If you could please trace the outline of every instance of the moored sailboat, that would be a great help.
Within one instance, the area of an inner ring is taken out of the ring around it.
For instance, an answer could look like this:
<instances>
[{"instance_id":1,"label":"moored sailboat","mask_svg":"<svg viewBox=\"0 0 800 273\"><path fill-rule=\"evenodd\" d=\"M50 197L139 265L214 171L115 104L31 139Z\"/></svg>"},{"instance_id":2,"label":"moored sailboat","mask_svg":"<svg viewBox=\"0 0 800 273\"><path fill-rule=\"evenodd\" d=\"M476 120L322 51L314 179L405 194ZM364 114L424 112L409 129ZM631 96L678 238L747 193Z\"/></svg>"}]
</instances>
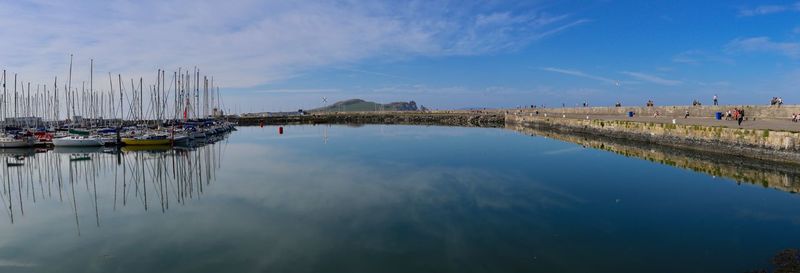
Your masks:
<instances>
[{"instance_id":1,"label":"moored sailboat","mask_svg":"<svg viewBox=\"0 0 800 273\"><path fill-rule=\"evenodd\" d=\"M35 144L35 139L29 136L19 135L6 134L1 136L0 137L0 148L24 148L31 147Z\"/></svg>"},{"instance_id":2,"label":"moored sailboat","mask_svg":"<svg viewBox=\"0 0 800 273\"><path fill-rule=\"evenodd\" d=\"M172 144L173 140L169 138L165 135L157 135L148 134L140 136L132 137L128 137L122 138L122 142L126 145L168 145Z\"/></svg>"},{"instance_id":3,"label":"moored sailboat","mask_svg":"<svg viewBox=\"0 0 800 273\"><path fill-rule=\"evenodd\" d=\"M52 140L54 146L61 147L85 147L102 146L105 144L101 138L92 136L68 136L66 137L56 138Z\"/></svg>"}]
</instances>

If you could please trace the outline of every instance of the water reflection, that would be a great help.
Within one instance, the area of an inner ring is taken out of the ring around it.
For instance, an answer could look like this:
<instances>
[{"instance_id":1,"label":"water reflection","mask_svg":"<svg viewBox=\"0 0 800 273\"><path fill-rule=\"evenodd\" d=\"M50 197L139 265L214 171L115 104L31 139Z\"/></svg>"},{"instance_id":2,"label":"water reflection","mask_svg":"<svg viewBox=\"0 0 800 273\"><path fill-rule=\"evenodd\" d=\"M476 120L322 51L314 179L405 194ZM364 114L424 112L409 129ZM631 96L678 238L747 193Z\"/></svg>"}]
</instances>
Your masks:
<instances>
[{"instance_id":1,"label":"water reflection","mask_svg":"<svg viewBox=\"0 0 800 273\"><path fill-rule=\"evenodd\" d=\"M549 139L528 137L508 130L444 127L367 125L362 127L330 126L285 126L282 136L276 127L243 127L228 139L206 146L170 149L28 152L23 166L3 168L13 178L12 192L1 197L13 202L14 222L0 218L0 252L0 272L631 272L737 272L758 267L779 250L799 243L796 235L800 222L796 212L800 199L784 193L752 187L737 187L731 183L707 183L709 176L656 165ZM17 180L17 171L35 178ZM44 179L41 187L36 177L41 169Z\"/></svg>"},{"instance_id":2,"label":"water reflection","mask_svg":"<svg viewBox=\"0 0 800 273\"><path fill-rule=\"evenodd\" d=\"M629 141L611 138L562 133L519 125L510 125L506 128L532 136L545 137L578 144L583 146L612 152L623 156L644 159L649 161L703 173L716 177L722 177L731 179L739 183L743 182L793 193L800 191L800 170L797 166L731 156L723 156L701 152L678 149L660 145Z\"/></svg>"},{"instance_id":3,"label":"water reflection","mask_svg":"<svg viewBox=\"0 0 800 273\"><path fill-rule=\"evenodd\" d=\"M13 224L39 203L53 201L69 206L73 209L76 233L80 235L82 223L78 214L89 213L94 214L93 225L101 226L100 206L111 206L114 212L119 207L138 207L146 211L155 208L166 214L172 204L183 204L189 199L198 198L204 193L204 186L210 185L216 178L216 172L222 165L221 157L226 146L225 134L180 147L160 146L99 147L58 147L54 149L0 149L4 164L0 169L3 186L1 197L7 222ZM107 192L98 194L98 183L113 183ZM98 195L114 196L111 204L98 202ZM91 208L83 208L78 205L88 197L91 201Z\"/></svg>"}]
</instances>

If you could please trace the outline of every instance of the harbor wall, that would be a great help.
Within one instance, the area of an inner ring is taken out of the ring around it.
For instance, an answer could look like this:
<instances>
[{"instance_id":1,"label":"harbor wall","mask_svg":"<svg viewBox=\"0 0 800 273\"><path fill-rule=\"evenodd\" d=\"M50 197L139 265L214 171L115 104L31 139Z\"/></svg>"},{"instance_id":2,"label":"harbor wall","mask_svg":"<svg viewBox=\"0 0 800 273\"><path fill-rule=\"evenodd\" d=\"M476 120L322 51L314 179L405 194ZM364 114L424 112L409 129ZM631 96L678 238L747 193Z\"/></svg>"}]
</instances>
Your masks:
<instances>
[{"instance_id":1,"label":"harbor wall","mask_svg":"<svg viewBox=\"0 0 800 273\"><path fill-rule=\"evenodd\" d=\"M417 125L453 126L474 127L503 127L505 120L505 111L447 111L425 112L410 112L399 111L395 112L349 112L313 114L285 116L243 117L234 120L240 125L248 126L265 125L310 124L394 124Z\"/></svg>"},{"instance_id":2,"label":"harbor wall","mask_svg":"<svg viewBox=\"0 0 800 273\"><path fill-rule=\"evenodd\" d=\"M639 141L698 151L778 162L800 164L800 133L762 129L750 129L674 124L632 121L628 120L608 120L547 117L517 112L507 114L505 121L507 125L515 125L565 133L574 133Z\"/></svg>"},{"instance_id":3,"label":"harbor wall","mask_svg":"<svg viewBox=\"0 0 800 273\"><path fill-rule=\"evenodd\" d=\"M505 128L527 135L544 137L577 144L582 146L614 153L628 157L637 158L657 163L700 172L719 177L723 177L733 180L775 189L792 193L800 192L800 168L793 164L784 164L767 161L728 156L722 156L712 153L699 153L689 150L673 148L669 146L655 144L623 139L619 139L601 136L588 136L583 134L563 133L552 130L543 130L518 124L510 124Z\"/></svg>"},{"instance_id":4,"label":"harbor wall","mask_svg":"<svg viewBox=\"0 0 800 273\"><path fill-rule=\"evenodd\" d=\"M714 117L717 112L724 113L735 108L744 109L746 117L760 119L791 119L792 113L800 113L800 105L785 105L781 106L757 105L721 105L719 106L661 106L647 107L643 106L613 107L577 107L555 108L527 108L518 111L527 112L533 112L538 111L541 113L566 114L597 115L612 115L625 116L629 112L633 112L640 116L644 115L651 116L657 112L662 116L683 117L688 110L691 117Z\"/></svg>"}]
</instances>

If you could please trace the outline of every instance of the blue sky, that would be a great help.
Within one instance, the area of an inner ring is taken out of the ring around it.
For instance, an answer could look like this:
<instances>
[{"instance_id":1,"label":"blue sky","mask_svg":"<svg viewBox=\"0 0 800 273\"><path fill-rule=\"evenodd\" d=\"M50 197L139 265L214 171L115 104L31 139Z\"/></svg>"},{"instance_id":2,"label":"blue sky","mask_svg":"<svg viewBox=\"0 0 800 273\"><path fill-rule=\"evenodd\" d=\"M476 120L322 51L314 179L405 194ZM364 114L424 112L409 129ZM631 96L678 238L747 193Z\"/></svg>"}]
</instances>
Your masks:
<instances>
[{"instance_id":1,"label":"blue sky","mask_svg":"<svg viewBox=\"0 0 800 273\"><path fill-rule=\"evenodd\" d=\"M89 58L95 58L97 74L120 73L125 77L153 78L157 69L199 66L204 74L213 75L225 94L226 107L247 111L284 111L321 106L323 96L332 101L356 97L384 102L414 100L431 108L508 107L533 104L550 106L573 105L587 101L592 105L641 104L651 98L658 104L690 104L693 98L707 102L717 93L723 103L767 103L772 96L782 96L790 105L800 99L800 1L393 1L80 1L31 1L3 1L1 16L0 67L19 73L23 80L43 83L52 82L52 76L66 77L69 53L76 54L76 77L87 78Z\"/></svg>"}]
</instances>

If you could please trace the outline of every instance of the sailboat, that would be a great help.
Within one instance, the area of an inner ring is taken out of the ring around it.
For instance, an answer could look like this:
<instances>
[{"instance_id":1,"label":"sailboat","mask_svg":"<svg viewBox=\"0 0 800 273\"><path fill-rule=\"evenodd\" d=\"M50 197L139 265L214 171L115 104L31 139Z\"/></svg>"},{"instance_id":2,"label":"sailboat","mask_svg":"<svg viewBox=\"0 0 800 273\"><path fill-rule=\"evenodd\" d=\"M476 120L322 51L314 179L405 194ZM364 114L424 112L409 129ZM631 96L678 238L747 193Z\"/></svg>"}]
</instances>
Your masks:
<instances>
[{"instance_id":1,"label":"sailboat","mask_svg":"<svg viewBox=\"0 0 800 273\"><path fill-rule=\"evenodd\" d=\"M33 138L21 135L4 134L0 136L0 148L21 148L32 147L36 141Z\"/></svg>"},{"instance_id":2,"label":"sailboat","mask_svg":"<svg viewBox=\"0 0 800 273\"><path fill-rule=\"evenodd\" d=\"M173 140L164 135L148 134L144 134L146 135L139 136L122 138L122 142L126 145L171 145Z\"/></svg>"},{"instance_id":3,"label":"sailboat","mask_svg":"<svg viewBox=\"0 0 800 273\"><path fill-rule=\"evenodd\" d=\"M101 138L92 136L72 135L74 136L69 136L58 138L54 138L52 141L54 146L61 147L86 147L103 146L105 143Z\"/></svg>"}]
</instances>

